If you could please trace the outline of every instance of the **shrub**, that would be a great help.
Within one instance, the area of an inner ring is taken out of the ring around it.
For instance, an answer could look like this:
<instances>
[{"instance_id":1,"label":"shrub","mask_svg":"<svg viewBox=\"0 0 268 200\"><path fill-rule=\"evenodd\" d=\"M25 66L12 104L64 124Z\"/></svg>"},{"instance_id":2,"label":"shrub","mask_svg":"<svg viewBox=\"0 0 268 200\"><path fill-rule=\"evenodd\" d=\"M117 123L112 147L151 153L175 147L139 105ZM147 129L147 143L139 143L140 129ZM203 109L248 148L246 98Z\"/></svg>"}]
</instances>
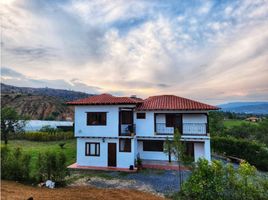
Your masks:
<instances>
[{"instance_id":1,"label":"shrub","mask_svg":"<svg viewBox=\"0 0 268 200\"><path fill-rule=\"evenodd\" d=\"M38 154L38 157L36 165L37 167L37 175L38 181L42 181L47 180L49 179L54 181L59 184L63 184L65 180L65 176L66 176L68 172L66 166L66 157L64 153L62 152L57 153L50 151L46 151L48 152Z\"/></svg>"},{"instance_id":2,"label":"shrub","mask_svg":"<svg viewBox=\"0 0 268 200\"><path fill-rule=\"evenodd\" d=\"M268 180L266 177L261 177L256 174L256 169L252 166L245 162L240 164L238 170L235 170L233 166L229 164L224 166L220 161L212 161L211 165L207 160L200 159L197 163L193 170L191 175L187 181L183 185L181 191L175 196L175 199L180 199L184 200L188 199L195 200L213 200L217 199L228 200L226 199L238 200L242 199L247 200L251 200L258 199L263 200L268 198L267 190Z\"/></svg>"},{"instance_id":3,"label":"shrub","mask_svg":"<svg viewBox=\"0 0 268 200\"><path fill-rule=\"evenodd\" d=\"M12 135L12 139L23 139L33 141L44 141L42 142L51 141L56 141L69 139L73 139L74 137L73 132L62 132L56 131L58 132L28 132L20 134L16 134Z\"/></svg>"},{"instance_id":4,"label":"shrub","mask_svg":"<svg viewBox=\"0 0 268 200\"><path fill-rule=\"evenodd\" d=\"M1 154L2 152L1 159L1 178L19 181L29 181L31 180L30 175L30 165L31 157L29 154L23 153L22 152L20 148L16 148L15 150L11 151L5 146L1 147Z\"/></svg>"},{"instance_id":5,"label":"shrub","mask_svg":"<svg viewBox=\"0 0 268 200\"><path fill-rule=\"evenodd\" d=\"M229 156L234 156L246 160L251 164L255 166L259 169L267 171L268 169L268 149L263 145L253 141L250 141L242 139L238 139L231 137L213 137L211 140L212 147L213 151L214 151L221 154L225 154Z\"/></svg>"}]
</instances>

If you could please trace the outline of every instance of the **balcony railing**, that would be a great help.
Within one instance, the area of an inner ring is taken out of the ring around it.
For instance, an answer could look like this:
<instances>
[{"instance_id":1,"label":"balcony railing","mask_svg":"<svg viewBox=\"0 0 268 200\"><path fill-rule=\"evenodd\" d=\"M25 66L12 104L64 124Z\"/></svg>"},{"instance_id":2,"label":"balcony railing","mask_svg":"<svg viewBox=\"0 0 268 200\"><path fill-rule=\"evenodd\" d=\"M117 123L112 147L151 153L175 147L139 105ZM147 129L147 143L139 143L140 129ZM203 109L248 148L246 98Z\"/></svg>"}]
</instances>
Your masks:
<instances>
[{"instance_id":1,"label":"balcony railing","mask_svg":"<svg viewBox=\"0 0 268 200\"><path fill-rule=\"evenodd\" d=\"M134 134L135 136L136 130L135 124L122 124L120 125L121 127L120 136L130 136Z\"/></svg>"},{"instance_id":2,"label":"balcony railing","mask_svg":"<svg viewBox=\"0 0 268 200\"><path fill-rule=\"evenodd\" d=\"M205 123L183 123L182 128L182 134L185 135L203 135L207 134L207 124ZM166 124L164 123L156 123L156 134L159 135L173 135L174 133L174 127L166 127Z\"/></svg>"},{"instance_id":3,"label":"balcony railing","mask_svg":"<svg viewBox=\"0 0 268 200\"><path fill-rule=\"evenodd\" d=\"M183 134L192 135L203 135L207 134L207 123L183 123Z\"/></svg>"}]
</instances>

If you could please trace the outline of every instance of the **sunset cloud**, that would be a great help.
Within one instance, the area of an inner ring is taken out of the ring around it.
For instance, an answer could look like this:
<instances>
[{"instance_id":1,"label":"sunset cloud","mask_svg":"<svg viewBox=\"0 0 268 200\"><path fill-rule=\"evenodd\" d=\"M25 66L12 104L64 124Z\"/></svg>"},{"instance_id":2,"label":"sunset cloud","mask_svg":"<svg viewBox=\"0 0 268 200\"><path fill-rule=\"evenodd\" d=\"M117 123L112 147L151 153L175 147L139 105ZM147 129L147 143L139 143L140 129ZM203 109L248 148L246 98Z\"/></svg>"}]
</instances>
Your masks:
<instances>
[{"instance_id":1,"label":"sunset cloud","mask_svg":"<svg viewBox=\"0 0 268 200\"><path fill-rule=\"evenodd\" d=\"M110 1L101 0L95 1L25 1L21 0L2 3L2 64L8 67L2 68L2 81L7 83L21 86L65 88L95 93L109 92L114 94L127 95L135 94L142 97L159 94L174 94L216 104L228 101L252 101L268 99L268 20L268 5L267 1L198 1L127 1L122 0Z\"/></svg>"}]
</instances>

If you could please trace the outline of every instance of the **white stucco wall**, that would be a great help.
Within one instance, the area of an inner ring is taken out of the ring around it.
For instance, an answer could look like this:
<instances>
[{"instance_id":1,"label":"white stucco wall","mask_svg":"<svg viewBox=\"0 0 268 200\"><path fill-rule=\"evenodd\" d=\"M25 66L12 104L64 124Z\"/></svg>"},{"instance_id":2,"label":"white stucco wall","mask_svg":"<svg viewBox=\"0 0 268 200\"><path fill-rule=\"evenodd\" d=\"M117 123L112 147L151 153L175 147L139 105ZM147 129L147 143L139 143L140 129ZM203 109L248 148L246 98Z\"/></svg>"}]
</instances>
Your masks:
<instances>
[{"instance_id":1,"label":"white stucco wall","mask_svg":"<svg viewBox=\"0 0 268 200\"><path fill-rule=\"evenodd\" d=\"M99 105L97 106L75 106L75 136L89 136L104 137L102 136L111 137L116 137L118 136L119 118L119 108L122 107L133 107L129 105ZM105 112L107 113L106 126L87 126L87 112Z\"/></svg>"},{"instance_id":2,"label":"white stucco wall","mask_svg":"<svg viewBox=\"0 0 268 200\"><path fill-rule=\"evenodd\" d=\"M136 113L135 111L134 118L134 122L136 125L136 135L139 136L153 136L154 134L154 113L152 112L145 112L146 114L146 119L137 119L136 117Z\"/></svg>"},{"instance_id":3,"label":"white stucco wall","mask_svg":"<svg viewBox=\"0 0 268 200\"><path fill-rule=\"evenodd\" d=\"M209 161L211 161L210 144L210 140L205 140L204 142L194 143L194 154L195 162L197 162L199 158L204 158L208 160Z\"/></svg>"},{"instance_id":4,"label":"white stucco wall","mask_svg":"<svg viewBox=\"0 0 268 200\"><path fill-rule=\"evenodd\" d=\"M153 136L155 135L154 128L154 112L152 111L146 111L146 119L137 119L136 117L136 113L135 111L134 118L134 122L136 125L136 135L139 136ZM166 123L165 117L165 113L183 113L182 119L183 121L183 123L207 123L207 117L205 114L201 113L199 114L195 113L191 113L191 111L177 112L179 111L159 111L155 113L158 113L156 119L156 123ZM174 129L171 127L166 128L172 130ZM189 114L184 114L187 113Z\"/></svg>"},{"instance_id":5,"label":"white stucco wall","mask_svg":"<svg viewBox=\"0 0 268 200\"><path fill-rule=\"evenodd\" d=\"M135 161L134 154L134 143L132 138L131 147L131 152L119 152L119 140L117 139L105 139L104 143L101 138L97 139L81 138L77 138L77 164L81 166L94 166L107 167L108 165L108 143L116 143L116 159L117 167L120 168L129 168L130 164L134 166L134 159ZM100 156L85 156L85 143L87 142L99 142L100 144Z\"/></svg>"},{"instance_id":6,"label":"white stucco wall","mask_svg":"<svg viewBox=\"0 0 268 200\"><path fill-rule=\"evenodd\" d=\"M140 156L141 159L154 160L168 160L168 155L163 152L147 151L143 151L143 143L142 141L138 141L138 152ZM171 159L174 160L174 158Z\"/></svg>"}]
</instances>

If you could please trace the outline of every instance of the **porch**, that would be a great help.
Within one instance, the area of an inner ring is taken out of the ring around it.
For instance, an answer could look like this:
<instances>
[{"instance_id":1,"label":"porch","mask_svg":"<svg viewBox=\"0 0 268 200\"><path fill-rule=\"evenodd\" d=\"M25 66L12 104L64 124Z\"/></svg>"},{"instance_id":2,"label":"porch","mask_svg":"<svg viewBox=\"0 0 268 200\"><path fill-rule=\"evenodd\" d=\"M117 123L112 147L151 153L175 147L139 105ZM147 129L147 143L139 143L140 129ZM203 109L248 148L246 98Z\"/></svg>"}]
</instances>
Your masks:
<instances>
[{"instance_id":1,"label":"porch","mask_svg":"<svg viewBox=\"0 0 268 200\"><path fill-rule=\"evenodd\" d=\"M178 172L179 168L178 163L175 161L167 162L169 161L161 160L152 160L142 159L142 164L143 168L148 169L153 169L170 170L177 170ZM180 170L184 171L186 170L190 170L190 167L188 166L182 166L181 164Z\"/></svg>"},{"instance_id":2,"label":"porch","mask_svg":"<svg viewBox=\"0 0 268 200\"><path fill-rule=\"evenodd\" d=\"M104 171L111 171L128 172L136 172L137 170L137 168L135 168L132 170L131 170L127 168L110 167L106 167L94 166L81 166L76 163L74 163L72 164L67 167L68 169L79 170L87 170Z\"/></svg>"}]
</instances>

